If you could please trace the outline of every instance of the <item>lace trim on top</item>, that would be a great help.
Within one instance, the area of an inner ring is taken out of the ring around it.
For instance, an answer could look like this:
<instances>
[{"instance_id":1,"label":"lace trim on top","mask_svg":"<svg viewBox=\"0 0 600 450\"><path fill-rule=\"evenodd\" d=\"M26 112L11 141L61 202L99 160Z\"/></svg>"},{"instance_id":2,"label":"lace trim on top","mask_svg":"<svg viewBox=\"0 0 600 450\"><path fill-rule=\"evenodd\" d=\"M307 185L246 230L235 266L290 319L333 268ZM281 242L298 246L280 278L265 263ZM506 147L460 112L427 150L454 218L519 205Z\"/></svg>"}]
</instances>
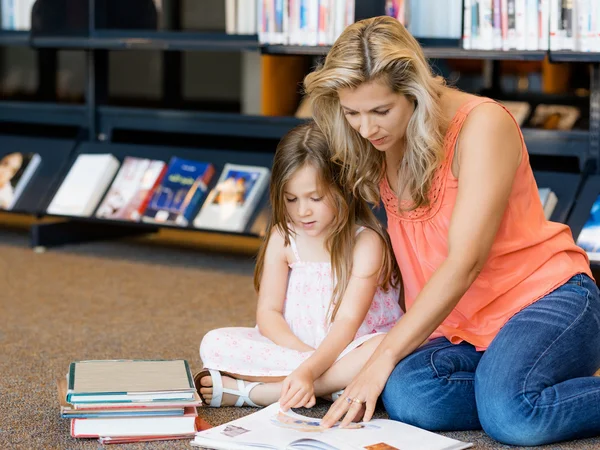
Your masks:
<instances>
[{"instance_id":1,"label":"lace trim on top","mask_svg":"<svg viewBox=\"0 0 600 450\"><path fill-rule=\"evenodd\" d=\"M439 167L436 171L432 182L429 194L429 205L420 207L410 211L399 212L399 206L398 199L389 185L386 175L384 175L380 184L380 194L386 209L386 213L399 220L408 221L424 221L429 219L437 213L440 207L448 172L450 168L454 153L455 143L457 139L461 128L460 124L464 120L465 114L465 110L471 105L471 101L463 105L455 114L450 122L445 136L443 145L444 151L444 159ZM411 201L403 200L401 204L405 209L411 205Z\"/></svg>"}]
</instances>

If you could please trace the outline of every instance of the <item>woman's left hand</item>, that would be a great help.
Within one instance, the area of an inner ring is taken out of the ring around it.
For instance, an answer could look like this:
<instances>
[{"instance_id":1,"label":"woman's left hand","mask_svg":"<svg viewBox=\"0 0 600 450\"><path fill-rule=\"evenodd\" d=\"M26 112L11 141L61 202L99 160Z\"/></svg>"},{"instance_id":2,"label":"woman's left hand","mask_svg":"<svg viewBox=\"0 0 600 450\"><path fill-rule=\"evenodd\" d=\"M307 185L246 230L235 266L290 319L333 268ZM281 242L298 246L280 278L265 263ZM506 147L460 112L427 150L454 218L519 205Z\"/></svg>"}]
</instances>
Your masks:
<instances>
[{"instance_id":1,"label":"woman's left hand","mask_svg":"<svg viewBox=\"0 0 600 450\"><path fill-rule=\"evenodd\" d=\"M388 378L395 366L380 358L367 364L348 386L343 393L332 405L320 424L327 429L332 426L345 415L339 427L347 426L350 422L359 420L368 421L371 419L374 412L377 400L384 388Z\"/></svg>"}]
</instances>

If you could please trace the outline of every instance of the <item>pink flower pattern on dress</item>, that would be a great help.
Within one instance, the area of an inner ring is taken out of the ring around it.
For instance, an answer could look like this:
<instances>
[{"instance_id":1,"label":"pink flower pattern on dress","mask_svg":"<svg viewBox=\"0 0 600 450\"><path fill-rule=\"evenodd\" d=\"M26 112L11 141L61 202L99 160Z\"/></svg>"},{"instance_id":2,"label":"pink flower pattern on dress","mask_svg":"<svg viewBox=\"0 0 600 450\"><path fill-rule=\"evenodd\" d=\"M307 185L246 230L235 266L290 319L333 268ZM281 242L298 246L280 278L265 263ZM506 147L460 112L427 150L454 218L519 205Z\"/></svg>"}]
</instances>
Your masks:
<instances>
[{"instance_id":1,"label":"pink flower pattern on dress","mask_svg":"<svg viewBox=\"0 0 600 450\"><path fill-rule=\"evenodd\" d=\"M212 330L204 336L200 346L200 354L204 367L251 376L287 376L312 354L312 352L302 352L279 346L261 334L257 328L244 328L238 327ZM333 289L331 265L325 262L314 262L300 261L295 250L297 262L291 263L284 309L284 317L292 332L307 345L316 349L325 338L329 329L327 314ZM402 313L398 304L398 291L394 289L386 292L379 288L376 292L370 308L352 343L343 352L340 358L360 344L372 334L389 331L399 319ZM295 249L295 242L291 247Z\"/></svg>"}]
</instances>

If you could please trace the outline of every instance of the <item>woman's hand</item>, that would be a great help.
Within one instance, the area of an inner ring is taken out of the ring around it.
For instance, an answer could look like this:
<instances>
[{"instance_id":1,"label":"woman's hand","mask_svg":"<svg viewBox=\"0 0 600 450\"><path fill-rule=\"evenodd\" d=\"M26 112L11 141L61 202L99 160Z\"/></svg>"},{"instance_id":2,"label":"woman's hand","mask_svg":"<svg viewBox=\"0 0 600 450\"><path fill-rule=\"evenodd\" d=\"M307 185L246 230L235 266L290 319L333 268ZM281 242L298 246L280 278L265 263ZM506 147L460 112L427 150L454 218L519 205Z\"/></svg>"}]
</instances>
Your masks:
<instances>
[{"instance_id":1,"label":"woman's hand","mask_svg":"<svg viewBox=\"0 0 600 450\"><path fill-rule=\"evenodd\" d=\"M311 371L300 366L286 378L283 382L280 399L280 406L283 411L287 411L291 408L307 407L309 408L315 405L316 401L314 393L314 381Z\"/></svg>"},{"instance_id":2,"label":"woman's hand","mask_svg":"<svg viewBox=\"0 0 600 450\"><path fill-rule=\"evenodd\" d=\"M332 426L345 415L340 425L342 428L353 421L360 421L361 417L363 421L370 421L374 412L377 400L384 388L388 378L395 366L381 358L367 364L348 386L343 393L333 404L321 422L322 427L328 428Z\"/></svg>"}]
</instances>

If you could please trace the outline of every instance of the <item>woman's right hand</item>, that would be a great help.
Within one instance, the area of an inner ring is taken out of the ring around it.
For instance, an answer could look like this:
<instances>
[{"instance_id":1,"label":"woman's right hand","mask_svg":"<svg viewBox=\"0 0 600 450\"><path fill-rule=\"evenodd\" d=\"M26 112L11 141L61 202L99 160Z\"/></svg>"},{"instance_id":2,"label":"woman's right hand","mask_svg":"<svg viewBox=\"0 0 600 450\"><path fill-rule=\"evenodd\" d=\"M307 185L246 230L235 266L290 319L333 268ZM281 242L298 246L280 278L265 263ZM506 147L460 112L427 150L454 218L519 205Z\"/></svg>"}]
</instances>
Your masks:
<instances>
[{"instance_id":1,"label":"woman's right hand","mask_svg":"<svg viewBox=\"0 0 600 450\"><path fill-rule=\"evenodd\" d=\"M395 366L382 357L380 357L368 363L345 389L343 394L334 402L322 420L321 425L326 428L333 426L337 421L343 418L340 427L346 427L350 422L362 420L366 422L370 420L374 412L377 400L383 390L388 379Z\"/></svg>"}]
</instances>

